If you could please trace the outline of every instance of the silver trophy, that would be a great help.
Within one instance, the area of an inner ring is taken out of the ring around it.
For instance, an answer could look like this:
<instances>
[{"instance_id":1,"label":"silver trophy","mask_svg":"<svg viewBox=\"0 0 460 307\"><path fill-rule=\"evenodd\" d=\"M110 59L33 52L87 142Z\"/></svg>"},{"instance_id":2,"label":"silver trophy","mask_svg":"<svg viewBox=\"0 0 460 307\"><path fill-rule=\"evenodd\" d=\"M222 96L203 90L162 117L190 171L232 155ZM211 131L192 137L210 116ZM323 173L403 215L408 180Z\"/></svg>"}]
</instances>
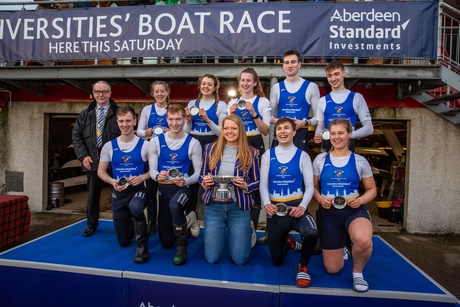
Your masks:
<instances>
[{"instance_id":1,"label":"silver trophy","mask_svg":"<svg viewBox=\"0 0 460 307\"><path fill-rule=\"evenodd\" d=\"M190 107L189 111L192 116L194 116L198 114L200 110L198 106L194 105Z\"/></svg>"},{"instance_id":2,"label":"silver trophy","mask_svg":"<svg viewBox=\"0 0 460 307\"><path fill-rule=\"evenodd\" d=\"M323 140L330 140L330 134L329 130L326 129L322 131L321 136Z\"/></svg>"},{"instance_id":3,"label":"silver trophy","mask_svg":"<svg viewBox=\"0 0 460 307\"><path fill-rule=\"evenodd\" d=\"M240 110L245 110L246 108L246 102L247 104L246 100L242 99L241 99L237 101L237 108Z\"/></svg>"},{"instance_id":4,"label":"silver trophy","mask_svg":"<svg viewBox=\"0 0 460 307\"><path fill-rule=\"evenodd\" d=\"M277 210L276 215L282 217L286 216L292 208L292 206L287 206L286 204L282 203L278 203L277 205L276 203Z\"/></svg>"},{"instance_id":5,"label":"silver trophy","mask_svg":"<svg viewBox=\"0 0 460 307\"><path fill-rule=\"evenodd\" d=\"M215 193L215 197L212 198L213 201L220 202L228 202L233 200L231 196L231 192L228 188L228 184L229 184L234 180L235 176L223 175L221 176L217 175L212 177L215 183L219 185L219 186Z\"/></svg>"},{"instance_id":6,"label":"silver trophy","mask_svg":"<svg viewBox=\"0 0 460 307\"><path fill-rule=\"evenodd\" d=\"M346 207L347 203L345 198L341 196L335 196L333 199L333 206L337 209L342 209Z\"/></svg>"},{"instance_id":7,"label":"silver trophy","mask_svg":"<svg viewBox=\"0 0 460 307\"><path fill-rule=\"evenodd\" d=\"M169 178L170 180L174 180L175 178L180 177L180 171L175 168L170 168L168 171Z\"/></svg>"},{"instance_id":8,"label":"silver trophy","mask_svg":"<svg viewBox=\"0 0 460 307\"><path fill-rule=\"evenodd\" d=\"M117 186L120 186L125 188L129 186L129 183L127 177L122 177L117 181L116 185L117 183Z\"/></svg>"},{"instance_id":9,"label":"silver trophy","mask_svg":"<svg viewBox=\"0 0 460 307\"><path fill-rule=\"evenodd\" d=\"M152 130L153 135L158 136L164 133L164 129L161 125L157 125L153 127Z\"/></svg>"}]
</instances>

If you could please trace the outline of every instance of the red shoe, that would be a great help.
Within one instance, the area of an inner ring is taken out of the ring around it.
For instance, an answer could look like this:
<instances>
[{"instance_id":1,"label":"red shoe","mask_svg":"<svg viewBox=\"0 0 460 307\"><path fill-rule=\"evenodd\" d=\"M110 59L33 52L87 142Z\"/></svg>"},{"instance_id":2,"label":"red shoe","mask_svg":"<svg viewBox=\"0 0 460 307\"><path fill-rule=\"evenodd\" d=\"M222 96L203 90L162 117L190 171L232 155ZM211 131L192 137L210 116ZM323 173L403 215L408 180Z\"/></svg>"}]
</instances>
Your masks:
<instances>
[{"instance_id":1,"label":"red shoe","mask_svg":"<svg viewBox=\"0 0 460 307\"><path fill-rule=\"evenodd\" d=\"M298 267L298 271L296 281L296 286L298 287L305 288L311 285L311 280L310 275L306 272L308 272L307 266L301 265L299 262Z\"/></svg>"},{"instance_id":2,"label":"red shoe","mask_svg":"<svg viewBox=\"0 0 460 307\"><path fill-rule=\"evenodd\" d=\"M290 236L288 236L287 241L290 245L291 249L295 249L296 251L300 251L302 247L302 243L299 242Z\"/></svg>"}]
</instances>

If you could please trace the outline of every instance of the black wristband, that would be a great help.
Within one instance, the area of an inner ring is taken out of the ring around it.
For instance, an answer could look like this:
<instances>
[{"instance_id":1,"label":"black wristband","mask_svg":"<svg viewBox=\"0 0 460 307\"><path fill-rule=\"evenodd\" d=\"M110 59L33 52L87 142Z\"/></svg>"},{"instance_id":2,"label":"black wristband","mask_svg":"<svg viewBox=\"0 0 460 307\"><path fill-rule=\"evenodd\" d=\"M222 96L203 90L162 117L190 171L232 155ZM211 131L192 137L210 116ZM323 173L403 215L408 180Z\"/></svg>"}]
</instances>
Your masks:
<instances>
[{"instance_id":1,"label":"black wristband","mask_svg":"<svg viewBox=\"0 0 460 307\"><path fill-rule=\"evenodd\" d=\"M257 113L256 116L252 117L254 120L259 118L259 115Z\"/></svg>"}]
</instances>

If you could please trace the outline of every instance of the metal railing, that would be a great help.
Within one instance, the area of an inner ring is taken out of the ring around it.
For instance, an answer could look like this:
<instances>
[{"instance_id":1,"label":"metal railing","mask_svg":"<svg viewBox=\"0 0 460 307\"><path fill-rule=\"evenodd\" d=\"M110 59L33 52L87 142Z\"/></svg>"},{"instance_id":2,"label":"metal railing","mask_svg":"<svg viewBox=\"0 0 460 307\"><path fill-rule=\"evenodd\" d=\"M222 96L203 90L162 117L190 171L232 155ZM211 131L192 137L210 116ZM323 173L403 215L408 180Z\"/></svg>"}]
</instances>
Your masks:
<instances>
[{"instance_id":1,"label":"metal railing","mask_svg":"<svg viewBox=\"0 0 460 307\"><path fill-rule=\"evenodd\" d=\"M441 64L446 67L457 73L460 73L460 43L459 39L460 25L460 21L454 17L448 14L448 12L454 13L455 15L460 16L460 11L441 1L440 6L439 31L438 48L438 57Z\"/></svg>"},{"instance_id":2,"label":"metal railing","mask_svg":"<svg viewBox=\"0 0 460 307\"><path fill-rule=\"evenodd\" d=\"M460 10L457 9L441 1L439 5L440 11L439 15L438 44L438 63L455 73L456 75L460 75L460 42L459 38L460 30L460 20L459 20L448 13L452 13L457 16L460 16ZM458 93L460 91L448 84L447 84L429 92L433 97L437 98ZM460 106L458 99L450 100L444 103L452 110L457 110Z\"/></svg>"}]
</instances>

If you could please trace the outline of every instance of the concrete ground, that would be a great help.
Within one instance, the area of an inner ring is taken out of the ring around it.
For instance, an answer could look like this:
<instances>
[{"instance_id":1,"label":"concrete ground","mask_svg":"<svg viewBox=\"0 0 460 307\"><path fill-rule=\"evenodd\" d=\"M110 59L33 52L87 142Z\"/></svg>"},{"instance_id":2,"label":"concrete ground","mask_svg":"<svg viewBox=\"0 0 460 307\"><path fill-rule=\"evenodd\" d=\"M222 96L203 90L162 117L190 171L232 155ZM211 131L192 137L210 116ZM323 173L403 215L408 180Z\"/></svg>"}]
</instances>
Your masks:
<instances>
[{"instance_id":1,"label":"concrete ground","mask_svg":"<svg viewBox=\"0 0 460 307\"><path fill-rule=\"evenodd\" d=\"M380 236L403 255L458 299L460 296L459 278L460 274L460 235L428 235L406 234L400 224L392 223L378 216L377 209L373 203L368 206L373 220L374 234ZM85 214L86 202L86 192L80 188L72 191L67 191L65 196L66 202L63 206L45 212L33 213L28 237L18 244L24 243L86 218ZM110 188L105 188L101 200L101 219L111 219L111 193ZM259 229L264 229L265 223L265 213L261 211ZM313 201L309 208L310 212L314 215L317 205ZM2 252L13 246L6 246L0 250Z\"/></svg>"}]
</instances>

